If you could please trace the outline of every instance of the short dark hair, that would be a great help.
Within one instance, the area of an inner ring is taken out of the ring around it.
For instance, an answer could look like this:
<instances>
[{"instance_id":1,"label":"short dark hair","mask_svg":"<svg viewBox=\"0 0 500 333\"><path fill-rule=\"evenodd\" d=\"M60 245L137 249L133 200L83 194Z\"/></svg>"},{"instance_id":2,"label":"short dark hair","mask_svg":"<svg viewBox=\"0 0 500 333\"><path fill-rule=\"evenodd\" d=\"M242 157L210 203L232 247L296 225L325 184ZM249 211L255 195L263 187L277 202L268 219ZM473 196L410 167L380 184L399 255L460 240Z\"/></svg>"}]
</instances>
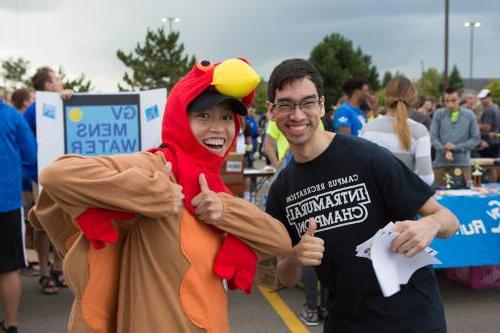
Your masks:
<instances>
[{"instance_id":1,"label":"short dark hair","mask_svg":"<svg viewBox=\"0 0 500 333\"><path fill-rule=\"evenodd\" d=\"M38 68L31 80L33 87L36 91L44 91L45 89L45 84L49 82L52 82L52 78L50 74L50 73L55 71L53 69L47 66L43 66L45 67Z\"/></svg>"},{"instance_id":2,"label":"short dark hair","mask_svg":"<svg viewBox=\"0 0 500 333\"><path fill-rule=\"evenodd\" d=\"M25 101L30 99L32 91L28 88L21 88L14 91L11 96L11 100L14 107L19 110L23 107L23 104Z\"/></svg>"},{"instance_id":3,"label":"short dark hair","mask_svg":"<svg viewBox=\"0 0 500 333\"><path fill-rule=\"evenodd\" d=\"M323 80L319 72L309 61L302 59L288 59L283 61L277 66L274 69L271 74L268 84L268 97L269 101L274 102L276 90L281 90L285 85L289 85L295 81L304 78L310 79L314 84L320 98L323 96Z\"/></svg>"},{"instance_id":4,"label":"short dark hair","mask_svg":"<svg viewBox=\"0 0 500 333\"><path fill-rule=\"evenodd\" d=\"M357 78L352 78L347 80L346 80L343 85L343 92L350 98L353 94L355 90L361 90L364 85L368 85L368 83L365 79Z\"/></svg>"},{"instance_id":5,"label":"short dark hair","mask_svg":"<svg viewBox=\"0 0 500 333\"><path fill-rule=\"evenodd\" d=\"M423 107L423 106L427 100L426 97L422 96L419 96L417 99L416 103L412 106L416 109L420 109L419 108Z\"/></svg>"},{"instance_id":6,"label":"short dark hair","mask_svg":"<svg viewBox=\"0 0 500 333\"><path fill-rule=\"evenodd\" d=\"M458 90L458 89L451 87L445 89L445 94L449 94L448 95L456 93L460 95L459 91Z\"/></svg>"}]
</instances>

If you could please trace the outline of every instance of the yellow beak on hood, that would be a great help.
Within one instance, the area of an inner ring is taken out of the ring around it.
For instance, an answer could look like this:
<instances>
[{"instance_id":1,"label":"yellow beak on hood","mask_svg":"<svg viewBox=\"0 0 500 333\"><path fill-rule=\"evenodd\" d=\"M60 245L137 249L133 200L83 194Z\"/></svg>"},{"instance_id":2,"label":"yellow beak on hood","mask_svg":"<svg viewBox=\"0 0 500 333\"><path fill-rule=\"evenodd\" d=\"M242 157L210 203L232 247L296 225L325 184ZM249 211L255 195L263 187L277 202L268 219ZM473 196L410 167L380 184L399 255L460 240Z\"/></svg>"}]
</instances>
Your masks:
<instances>
[{"instance_id":1,"label":"yellow beak on hood","mask_svg":"<svg viewBox=\"0 0 500 333\"><path fill-rule=\"evenodd\" d=\"M238 98L242 98L248 95L257 87L260 82L261 78L248 63L240 59L233 58L226 60L218 65L214 69L212 86L213 84L219 93L224 95Z\"/></svg>"}]
</instances>

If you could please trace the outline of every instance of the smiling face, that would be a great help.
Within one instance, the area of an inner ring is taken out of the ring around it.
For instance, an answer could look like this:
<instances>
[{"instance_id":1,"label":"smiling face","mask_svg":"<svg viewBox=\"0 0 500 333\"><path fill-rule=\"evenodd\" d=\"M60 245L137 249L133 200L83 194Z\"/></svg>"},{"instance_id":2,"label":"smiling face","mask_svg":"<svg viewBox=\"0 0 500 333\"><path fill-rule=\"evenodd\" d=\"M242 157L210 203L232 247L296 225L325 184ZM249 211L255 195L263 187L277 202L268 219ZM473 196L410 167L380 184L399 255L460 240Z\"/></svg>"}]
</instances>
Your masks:
<instances>
[{"instance_id":1,"label":"smiling face","mask_svg":"<svg viewBox=\"0 0 500 333\"><path fill-rule=\"evenodd\" d=\"M301 146L302 145L313 144L313 138L318 128L321 117L325 114L323 98L319 96L315 85L309 78L305 77L284 86L281 90L276 90L274 103L268 103L268 108L272 116L278 127L284 134L291 145ZM282 105L293 105L292 108L283 108ZM296 103L300 104L300 108Z\"/></svg>"},{"instance_id":2,"label":"smiling face","mask_svg":"<svg viewBox=\"0 0 500 333\"><path fill-rule=\"evenodd\" d=\"M234 119L235 115L229 103L221 103L205 111L197 112L189 112L188 115L191 129L198 142L210 151L218 156L223 157L231 145L235 134L236 127Z\"/></svg>"}]
</instances>

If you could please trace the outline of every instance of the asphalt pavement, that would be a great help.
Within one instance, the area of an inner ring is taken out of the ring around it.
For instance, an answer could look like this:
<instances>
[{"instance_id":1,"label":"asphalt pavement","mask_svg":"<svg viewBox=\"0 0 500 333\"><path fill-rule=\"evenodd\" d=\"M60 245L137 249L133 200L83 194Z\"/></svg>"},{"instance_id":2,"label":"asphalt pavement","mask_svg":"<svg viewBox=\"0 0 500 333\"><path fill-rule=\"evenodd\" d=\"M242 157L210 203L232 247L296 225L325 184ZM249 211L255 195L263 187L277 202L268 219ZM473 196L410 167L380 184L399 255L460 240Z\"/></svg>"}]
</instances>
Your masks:
<instances>
[{"instance_id":1,"label":"asphalt pavement","mask_svg":"<svg viewBox=\"0 0 500 333\"><path fill-rule=\"evenodd\" d=\"M285 289L264 293L255 286L250 296L240 292L229 292L229 316L232 333L284 333L288 332L299 333L309 332L316 333L322 332L322 326L314 327L306 327L297 319L304 301L304 297L301 289L295 288ZM448 331L452 333L495 333L500 332L500 288L494 289L473 289L450 281L445 278L444 270L438 270L437 275L445 307ZM72 296L68 289L61 289L57 295L48 296L41 293L36 277L29 277L23 276L23 292L20 310L19 327L19 333L37 333L44 332L62 333L67 331L67 322L71 308ZM261 207L262 193L258 193L258 203Z\"/></svg>"},{"instance_id":2,"label":"asphalt pavement","mask_svg":"<svg viewBox=\"0 0 500 333\"><path fill-rule=\"evenodd\" d=\"M496 333L500 331L500 289L472 289L446 280L442 274L438 274L441 289L445 305L448 328L448 332L459 333ZM37 283L37 277L23 277L23 293L20 311L19 333L36 333L45 332L62 333L67 331L67 321L71 307L72 295L68 289L60 289L59 294L51 296L42 294ZM254 287L251 296L240 292L229 292L229 299L231 331L238 333L253 333L257 332L268 333L285 333L291 331L283 320L259 290ZM302 291L297 288L277 290L276 293L292 313L299 314L304 300ZM308 332L318 333L322 332L322 326L314 328L303 328L295 332Z\"/></svg>"}]
</instances>

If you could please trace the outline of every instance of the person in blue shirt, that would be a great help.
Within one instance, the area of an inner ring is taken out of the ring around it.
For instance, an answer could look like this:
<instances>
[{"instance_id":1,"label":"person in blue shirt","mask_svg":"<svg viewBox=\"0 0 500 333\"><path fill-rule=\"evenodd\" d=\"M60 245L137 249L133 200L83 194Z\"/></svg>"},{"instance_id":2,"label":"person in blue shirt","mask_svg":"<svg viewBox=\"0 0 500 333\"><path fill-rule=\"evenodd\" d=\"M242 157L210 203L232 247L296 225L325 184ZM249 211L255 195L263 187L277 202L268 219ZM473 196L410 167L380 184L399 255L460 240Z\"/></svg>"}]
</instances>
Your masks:
<instances>
[{"instance_id":1,"label":"person in blue shirt","mask_svg":"<svg viewBox=\"0 0 500 333\"><path fill-rule=\"evenodd\" d=\"M0 331L17 332L17 316L22 287L19 273L21 268L26 267L27 262L24 243L24 225L22 207L22 179L23 171L26 176L34 178L34 174L30 171L36 163L36 144L35 139L24 119L18 111L0 100L0 216L0 300L3 306L4 321L0 322Z\"/></svg>"},{"instance_id":2,"label":"person in blue shirt","mask_svg":"<svg viewBox=\"0 0 500 333\"><path fill-rule=\"evenodd\" d=\"M252 154L256 152L258 143L257 139L259 135L258 129L259 131L259 127L255 118L256 112L256 108L252 106L248 108L248 114L246 119L247 123L249 126L251 131L252 143Z\"/></svg>"},{"instance_id":3,"label":"person in blue shirt","mask_svg":"<svg viewBox=\"0 0 500 333\"><path fill-rule=\"evenodd\" d=\"M343 86L343 90L348 98L347 102L343 103L334 113L334 131L338 133L349 134L356 136L358 136L361 130L366 123L367 120L364 111L359 107L364 103L366 103L369 95L369 86L367 82L362 79L353 78L346 81Z\"/></svg>"},{"instance_id":4,"label":"person in blue shirt","mask_svg":"<svg viewBox=\"0 0 500 333\"><path fill-rule=\"evenodd\" d=\"M44 231L35 230L34 234L35 246L38 255L40 267L40 285L43 293L50 295L54 294L58 292L58 287L66 287L62 270L62 260L56 253L54 256L54 265L51 270L49 266L49 258L50 242L48 237ZM72 97L73 91L64 89L60 78L56 72L51 67L39 67L31 80L35 91L43 91L59 93L64 100ZM36 101L26 109L23 115L36 138ZM23 191L31 191L31 184L23 179ZM37 175L37 165L35 164L32 171ZM38 188L33 188L33 192L38 192ZM34 182L37 182L37 178L35 178Z\"/></svg>"},{"instance_id":5,"label":"person in blue shirt","mask_svg":"<svg viewBox=\"0 0 500 333\"><path fill-rule=\"evenodd\" d=\"M34 93L32 89L28 88L20 88L13 91L13 92L11 96L12 106L14 106L21 114L25 114L24 113L29 106L34 102Z\"/></svg>"}]
</instances>

